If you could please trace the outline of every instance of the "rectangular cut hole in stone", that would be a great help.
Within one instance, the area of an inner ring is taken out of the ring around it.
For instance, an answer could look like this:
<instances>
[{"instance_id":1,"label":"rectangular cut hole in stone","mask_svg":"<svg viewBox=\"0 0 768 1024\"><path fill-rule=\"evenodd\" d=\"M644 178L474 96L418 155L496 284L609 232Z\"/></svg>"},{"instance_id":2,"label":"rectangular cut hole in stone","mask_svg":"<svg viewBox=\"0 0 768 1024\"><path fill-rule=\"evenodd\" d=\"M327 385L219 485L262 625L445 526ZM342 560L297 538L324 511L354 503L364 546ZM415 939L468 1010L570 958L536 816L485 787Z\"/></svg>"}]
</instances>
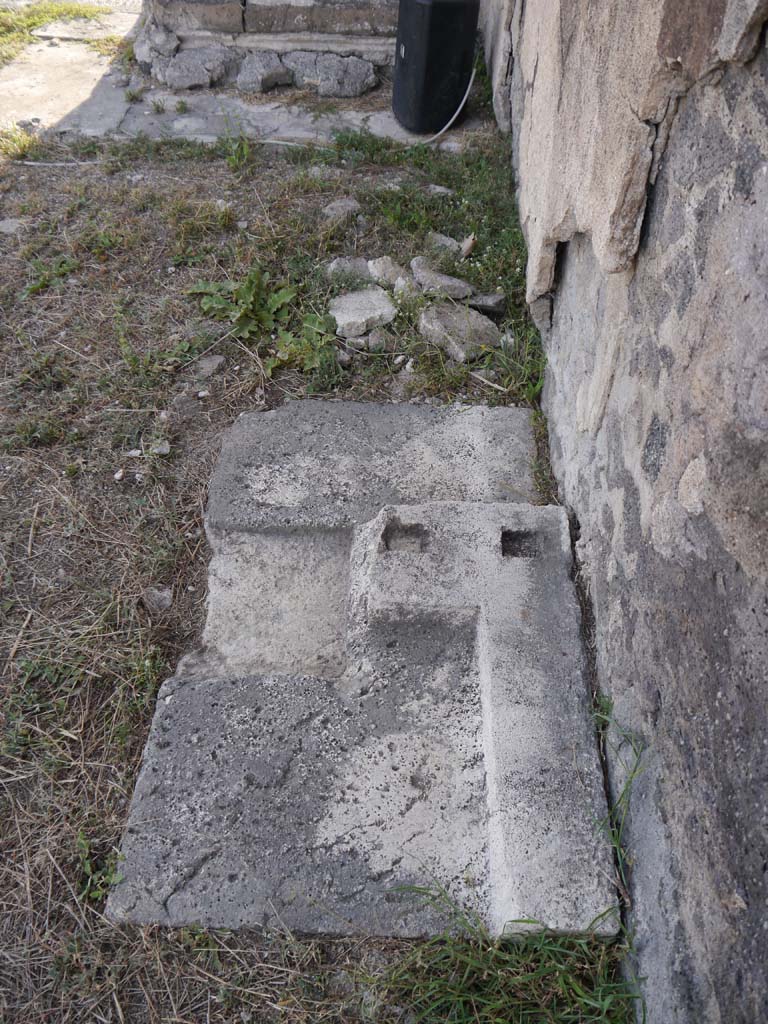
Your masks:
<instances>
[{"instance_id":1,"label":"rectangular cut hole in stone","mask_svg":"<svg viewBox=\"0 0 768 1024\"><path fill-rule=\"evenodd\" d=\"M403 524L396 517L387 522L381 538L385 550L390 551L413 552L418 553L427 550L427 531L422 524Z\"/></svg>"},{"instance_id":2,"label":"rectangular cut hole in stone","mask_svg":"<svg viewBox=\"0 0 768 1024\"><path fill-rule=\"evenodd\" d=\"M502 530L501 539L501 548L503 557L536 558L540 553L538 539L535 532L524 530Z\"/></svg>"}]
</instances>

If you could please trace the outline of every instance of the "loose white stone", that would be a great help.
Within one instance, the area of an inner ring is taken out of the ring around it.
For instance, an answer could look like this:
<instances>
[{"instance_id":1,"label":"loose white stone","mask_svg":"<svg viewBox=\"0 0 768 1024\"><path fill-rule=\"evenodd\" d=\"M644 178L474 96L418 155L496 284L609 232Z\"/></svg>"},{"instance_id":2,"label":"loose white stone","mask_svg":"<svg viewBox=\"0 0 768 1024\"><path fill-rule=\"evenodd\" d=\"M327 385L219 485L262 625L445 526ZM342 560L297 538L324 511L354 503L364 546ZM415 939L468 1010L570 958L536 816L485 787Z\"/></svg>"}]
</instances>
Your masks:
<instances>
[{"instance_id":1,"label":"loose white stone","mask_svg":"<svg viewBox=\"0 0 768 1024\"><path fill-rule=\"evenodd\" d=\"M415 279L424 292L446 296L455 299L467 299L472 293L473 289L468 283L457 278L435 271L429 264L428 260L424 257L417 257L411 261L411 269Z\"/></svg>"},{"instance_id":2,"label":"loose white stone","mask_svg":"<svg viewBox=\"0 0 768 1024\"><path fill-rule=\"evenodd\" d=\"M220 355L209 355L201 358L197 363L196 375L198 379L206 379L212 376L218 371L224 367L226 360L224 356Z\"/></svg>"},{"instance_id":3,"label":"loose white stone","mask_svg":"<svg viewBox=\"0 0 768 1024\"><path fill-rule=\"evenodd\" d=\"M486 317L472 309L448 303L442 303L431 306L422 313L419 324L419 332L429 343L445 351L448 356L458 362L463 363L481 354L485 348L498 348L501 342L501 335L495 324Z\"/></svg>"},{"instance_id":4,"label":"loose white stone","mask_svg":"<svg viewBox=\"0 0 768 1024\"><path fill-rule=\"evenodd\" d=\"M468 301L469 305L480 312L486 314L495 315L499 315L503 314L506 308L506 297L503 291L499 291L492 293L472 296Z\"/></svg>"},{"instance_id":5,"label":"loose white stone","mask_svg":"<svg viewBox=\"0 0 768 1024\"><path fill-rule=\"evenodd\" d=\"M326 275L331 279L341 276L355 277L367 280L371 279L368 262L365 258L359 257L350 258L342 257L338 257L326 265Z\"/></svg>"},{"instance_id":6,"label":"loose white stone","mask_svg":"<svg viewBox=\"0 0 768 1024\"><path fill-rule=\"evenodd\" d=\"M173 602L173 594L170 587L149 587L144 590L141 595L143 604L152 615L160 616L171 609Z\"/></svg>"},{"instance_id":7,"label":"loose white stone","mask_svg":"<svg viewBox=\"0 0 768 1024\"><path fill-rule=\"evenodd\" d=\"M338 335L345 338L353 338L358 337L377 327L384 326L392 321L397 314L396 308L385 291L376 285L363 290L344 294L331 301L329 311L336 321Z\"/></svg>"},{"instance_id":8,"label":"loose white stone","mask_svg":"<svg viewBox=\"0 0 768 1024\"><path fill-rule=\"evenodd\" d=\"M384 256L377 259L369 260L367 264L370 276L380 285L392 288L397 283L398 278L407 276L407 271L388 256Z\"/></svg>"},{"instance_id":9,"label":"loose white stone","mask_svg":"<svg viewBox=\"0 0 768 1024\"><path fill-rule=\"evenodd\" d=\"M343 198L335 201L326 206L322 212L324 217L331 222L338 224L346 222L354 217L361 211L361 207L358 201L353 198Z\"/></svg>"},{"instance_id":10,"label":"loose white stone","mask_svg":"<svg viewBox=\"0 0 768 1024\"><path fill-rule=\"evenodd\" d=\"M459 254L461 251L461 244L456 240L449 236L437 232L429 231L426 237L427 244L434 248L447 250L452 253Z\"/></svg>"},{"instance_id":11,"label":"loose white stone","mask_svg":"<svg viewBox=\"0 0 768 1024\"><path fill-rule=\"evenodd\" d=\"M402 299L408 299L418 297L421 293L413 277L409 273L403 276L396 279L393 291L396 297Z\"/></svg>"}]
</instances>

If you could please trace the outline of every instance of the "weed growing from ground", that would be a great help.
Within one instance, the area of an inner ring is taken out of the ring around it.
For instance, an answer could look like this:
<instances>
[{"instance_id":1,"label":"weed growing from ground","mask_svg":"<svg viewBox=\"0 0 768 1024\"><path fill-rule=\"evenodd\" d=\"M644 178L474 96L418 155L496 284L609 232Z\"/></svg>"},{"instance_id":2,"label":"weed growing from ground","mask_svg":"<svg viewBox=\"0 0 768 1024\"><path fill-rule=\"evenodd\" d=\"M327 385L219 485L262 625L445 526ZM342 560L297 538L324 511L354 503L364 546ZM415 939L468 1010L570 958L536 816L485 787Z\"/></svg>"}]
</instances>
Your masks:
<instances>
[{"instance_id":1,"label":"weed growing from ground","mask_svg":"<svg viewBox=\"0 0 768 1024\"><path fill-rule=\"evenodd\" d=\"M24 160L36 158L40 153L41 145L40 141L36 135L18 126L13 126L5 129L0 129L0 155L11 160Z\"/></svg>"},{"instance_id":2,"label":"weed growing from ground","mask_svg":"<svg viewBox=\"0 0 768 1024\"><path fill-rule=\"evenodd\" d=\"M613 715L612 701L604 694L596 693L593 699L593 716L597 728L601 757L605 760L607 748L611 748L614 763L618 768L620 789L612 801L607 815L598 825L609 840L614 852L619 892L626 906L630 906L630 878L632 858L625 844L624 836L633 785L643 770L642 760L645 749L644 745L638 736L618 724Z\"/></svg>"},{"instance_id":3,"label":"weed growing from ground","mask_svg":"<svg viewBox=\"0 0 768 1024\"><path fill-rule=\"evenodd\" d=\"M30 5L13 10L0 10L0 66L9 62L27 45L34 40L33 31L56 20L95 19L104 14L105 10L89 3L69 2L57 2L57 0L44 0Z\"/></svg>"},{"instance_id":4,"label":"weed growing from ground","mask_svg":"<svg viewBox=\"0 0 768 1024\"><path fill-rule=\"evenodd\" d=\"M243 176L252 169L255 160L254 145L243 133L225 138L222 143L225 159L228 167L236 175Z\"/></svg>"},{"instance_id":5,"label":"weed growing from ground","mask_svg":"<svg viewBox=\"0 0 768 1024\"><path fill-rule=\"evenodd\" d=\"M290 304L296 295L296 289L288 285L273 286L269 273L254 266L243 281L200 282L190 288L189 294L200 296L200 307L205 314L232 324L230 331L232 336L244 341L261 339L281 329L290 315Z\"/></svg>"},{"instance_id":6,"label":"weed growing from ground","mask_svg":"<svg viewBox=\"0 0 768 1024\"><path fill-rule=\"evenodd\" d=\"M591 934L580 936L564 936L543 930L501 939L492 937L477 916L454 906L443 891L420 890L422 898L449 916L451 923L443 934L414 946L381 977L369 979L372 987L384 1003L404 1006L413 1021L423 1024L629 1024L633 1024L639 998L633 986L622 977L621 964L628 948L624 940L610 941Z\"/></svg>"},{"instance_id":7,"label":"weed growing from ground","mask_svg":"<svg viewBox=\"0 0 768 1024\"><path fill-rule=\"evenodd\" d=\"M78 268L78 261L66 255L61 255L48 262L38 259L33 260L31 264L32 278L20 295L25 299L38 294L64 279L70 273Z\"/></svg>"}]
</instances>

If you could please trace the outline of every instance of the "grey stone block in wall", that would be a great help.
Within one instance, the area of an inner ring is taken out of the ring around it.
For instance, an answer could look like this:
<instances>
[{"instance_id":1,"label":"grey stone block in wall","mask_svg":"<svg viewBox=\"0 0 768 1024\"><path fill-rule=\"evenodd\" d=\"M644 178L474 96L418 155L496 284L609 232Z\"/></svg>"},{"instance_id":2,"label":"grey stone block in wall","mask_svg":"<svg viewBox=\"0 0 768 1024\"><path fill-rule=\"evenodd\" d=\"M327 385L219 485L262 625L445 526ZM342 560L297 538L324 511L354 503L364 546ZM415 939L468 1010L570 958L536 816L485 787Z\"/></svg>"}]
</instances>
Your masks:
<instances>
[{"instance_id":1,"label":"grey stone block in wall","mask_svg":"<svg viewBox=\"0 0 768 1024\"><path fill-rule=\"evenodd\" d=\"M312 3L299 4L268 0L247 0L244 9L245 30L254 33L304 33L384 36L396 34L398 5L394 0L372 0L368 2L338 3L327 0L316 0Z\"/></svg>"},{"instance_id":2,"label":"grey stone block in wall","mask_svg":"<svg viewBox=\"0 0 768 1024\"><path fill-rule=\"evenodd\" d=\"M354 56L345 57L330 53L314 53L307 50L283 54L283 62L293 73L296 86L316 89L319 95L334 97L354 97L362 95L377 84L377 77L374 67L370 62Z\"/></svg>"},{"instance_id":3,"label":"grey stone block in wall","mask_svg":"<svg viewBox=\"0 0 768 1024\"><path fill-rule=\"evenodd\" d=\"M480 913L494 933L523 917L561 931L584 931L603 911L615 909L611 848L595 826L606 808L581 655L578 607L569 577L571 558L568 522L562 509L514 503L514 493L531 493L529 415L522 410L301 402L275 412L242 417L227 439L211 488L207 528L214 551L204 645L162 689L123 843L122 879L110 896L108 913L118 920L231 927L274 924L304 932L417 936L444 927L447 918L402 888L440 883L463 905ZM598 926L605 935L616 931L615 917ZM508 461L493 443L503 437L508 445Z\"/></svg>"},{"instance_id":4,"label":"grey stone block in wall","mask_svg":"<svg viewBox=\"0 0 768 1024\"><path fill-rule=\"evenodd\" d=\"M376 86L378 80L374 67L370 62L354 56L342 57L335 54L318 54L317 64L318 94L322 96L345 98L351 98L361 96Z\"/></svg>"},{"instance_id":5,"label":"grey stone block in wall","mask_svg":"<svg viewBox=\"0 0 768 1024\"><path fill-rule=\"evenodd\" d=\"M242 92L260 93L268 91L278 86L285 86L293 83L293 75L290 69L283 64L277 54L267 51L247 54L243 60L238 73L236 83L238 90Z\"/></svg>"},{"instance_id":6,"label":"grey stone block in wall","mask_svg":"<svg viewBox=\"0 0 768 1024\"><path fill-rule=\"evenodd\" d=\"M232 50L220 45L213 45L177 52L171 59L165 71L165 83L172 89L186 89L211 86L220 83L236 67L238 56Z\"/></svg>"},{"instance_id":7,"label":"grey stone block in wall","mask_svg":"<svg viewBox=\"0 0 768 1024\"><path fill-rule=\"evenodd\" d=\"M243 32L243 9L240 3L235 0L152 0L151 11L155 21L160 26L172 32L182 35L193 31L216 32L232 34Z\"/></svg>"},{"instance_id":8,"label":"grey stone block in wall","mask_svg":"<svg viewBox=\"0 0 768 1024\"><path fill-rule=\"evenodd\" d=\"M179 38L173 33L158 25L150 18L142 27L133 44L133 50L136 61L146 67L151 67L156 58L171 58L177 52L179 45Z\"/></svg>"}]
</instances>

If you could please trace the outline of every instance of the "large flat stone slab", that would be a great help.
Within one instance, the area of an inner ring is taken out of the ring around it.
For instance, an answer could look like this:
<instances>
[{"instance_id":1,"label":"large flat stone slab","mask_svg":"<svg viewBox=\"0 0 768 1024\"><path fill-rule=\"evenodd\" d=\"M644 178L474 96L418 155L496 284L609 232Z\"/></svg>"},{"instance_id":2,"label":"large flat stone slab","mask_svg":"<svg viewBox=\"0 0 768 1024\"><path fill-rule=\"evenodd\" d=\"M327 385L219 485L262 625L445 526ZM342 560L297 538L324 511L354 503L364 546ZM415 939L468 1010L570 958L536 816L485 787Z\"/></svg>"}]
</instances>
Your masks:
<instances>
[{"instance_id":1,"label":"large flat stone slab","mask_svg":"<svg viewBox=\"0 0 768 1024\"><path fill-rule=\"evenodd\" d=\"M271 412L242 415L231 429L211 482L207 515L209 530L250 530L271 527L335 527L367 522L386 504L407 504L431 501L537 501L531 470L534 450L529 410L515 408L474 406L433 407L424 405L313 401L290 402Z\"/></svg>"},{"instance_id":2,"label":"large flat stone slab","mask_svg":"<svg viewBox=\"0 0 768 1024\"><path fill-rule=\"evenodd\" d=\"M445 925L443 918L401 887L438 884L482 915L494 932L530 927L510 922L529 917L560 931L582 931L615 903L610 846L596 831L606 805L581 657L578 608L569 577L571 562L568 524L562 508L532 506L530 418L526 410L305 402L240 418L226 439L210 492L207 526L213 551L203 648L188 657L161 691L123 845L122 879L109 898L109 914L130 921L228 926L282 924L301 932L422 935ZM602 922L602 932L615 931L615 921Z\"/></svg>"}]
</instances>

